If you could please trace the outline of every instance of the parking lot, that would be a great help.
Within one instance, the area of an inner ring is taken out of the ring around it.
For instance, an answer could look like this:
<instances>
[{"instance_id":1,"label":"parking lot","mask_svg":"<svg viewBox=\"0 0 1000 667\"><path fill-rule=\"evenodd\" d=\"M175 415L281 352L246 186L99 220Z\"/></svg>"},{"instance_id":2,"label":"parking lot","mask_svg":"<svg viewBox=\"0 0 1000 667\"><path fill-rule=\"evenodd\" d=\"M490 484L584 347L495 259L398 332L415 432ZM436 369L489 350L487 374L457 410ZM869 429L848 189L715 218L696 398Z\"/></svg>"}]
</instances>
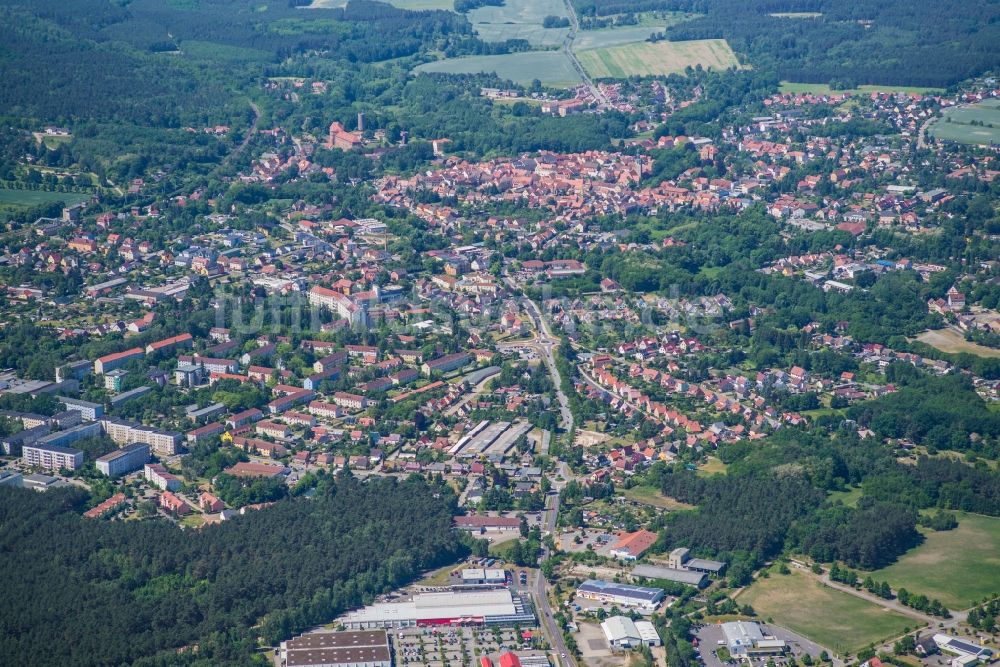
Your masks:
<instances>
[{"instance_id":1,"label":"parking lot","mask_svg":"<svg viewBox=\"0 0 1000 667\"><path fill-rule=\"evenodd\" d=\"M468 666L478 665L480 656L490 656L496 664L500 653L511 650L521 653L532 648L531 640L525 640L512 627L492 627L443 628L418 627L396 630L392 636L395 649L397 665L439 667L463 665ZM538 637L538 631L531 630L532 637Z\"/></svg>"}]
</instances>

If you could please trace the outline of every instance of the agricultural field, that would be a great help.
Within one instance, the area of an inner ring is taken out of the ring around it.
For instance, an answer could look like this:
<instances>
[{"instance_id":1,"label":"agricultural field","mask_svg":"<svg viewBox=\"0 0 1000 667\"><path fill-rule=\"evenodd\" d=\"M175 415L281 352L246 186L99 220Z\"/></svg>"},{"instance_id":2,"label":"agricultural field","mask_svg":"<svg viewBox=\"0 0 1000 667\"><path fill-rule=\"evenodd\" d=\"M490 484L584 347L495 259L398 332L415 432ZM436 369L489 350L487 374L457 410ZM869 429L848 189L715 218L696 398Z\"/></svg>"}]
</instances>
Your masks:
<instances>
[{"instance_id":1,"label":"agricultural field","mask_svg":"<svg viewBox=\"0 0 1000 667\"><path fill-rule=\"evenodd\" d=\"M387 0L388 3L399 8L413 11L430 10L454 10L454 0Z\"/></svg>"},{"instance_id":2,"label":"agricultural field","mask_svg":"<svg viewBox=\"0 0 1000 667\"><path fill-rule=\"evenodd\" d=\"M907 627L913 628L917 623L911 618L826 586L806 573L793 568L789 575L772 574L769 578L757 580L736 599L741 604L749 603L761 618L771 618L775 624L786 627L840 654L853 653L871 643L878 642L897 636Z\"/></svg>"},{"instance_id":3,"label":"agricultural field","mask_svg":"<svg viewBox=\"0 0 1000 667\"><path fill-rule=\"evenodd\" d=\"M526 52L497 55L468 57L442 60L424 64L415 68L414 72L447 73L467 73L494 72L502 78L511 80L520 84L529 84L535 79L541 80L543 84L556 87L571 87L582 83L579 75L573 67L568 57L562 51L549 51L547 52Z\"/></svg>"},{"instance_id":4,"label":"agricultural field","mask_svg":"<svg viewBox=\"0 0 1000 667\"><path fill-rule=\"evenodd\" d=\"M819 95L826 95L844 93L849 93L854 95L867 94L874 92L897 92L921 94L932 94L944 92L943 89L913 86L898 86L864 85L848 90L835 90L826 84L801 83L782 81L779 90L783 93L804 93Z\"/></svg>"},{"instance_id":5,"label":"agricultural field","mask_svg":"<svg viewBox=\"0 0 1000 667\"><path fill-rule=\"evenodd\" d=\"M0 206L13 207L29 207L58 201L62 201L69 205L84 202L90 199L90 194L66 192L54 192L14 189L0 189Z\"/></svg>"},{"instance_id":6,"label":"agricultural field","mask_svg":"<svg viewBox=\"0 0 1000 667\"><path fill-rule=\"evenodd\" d=\"M955 530L941 532L929 531L925 533L926 540L923 544L907 553L891 566L872 573L873 578L888 581L893 588L903 587L910 591L939 599L951 609L963 609L984 596L1000 592L1000 518L958 513L959 526Z\"/></svg>"},{"instance_id":7,"label":"agricultural field","mask_svg":"<svg viewBox=\"0 0 1000 667\"><path fill-rule=\"evenodd\" d=\"M632 26L582 31L578 32L573 43L573 49L578 52L586 50L611 47L640 42L644 42L652 33L663 32L666 28L665 24L657 26Z\"/></svg>"},{"instance_id":8,"label":"agricultural field","mask_svg":"<svg viewBox=\"0 0 1000 667\"><path fill-rule=\"evenodd\" d=\"M979 103L945 110L943 117L928 128L928 134L936 139L961 143L987 145L1000 144L1000 100L987 100Z\"/></svg>"},{"instance_id":9,"label":"agricultural field","mask_svg":"<svg viewBox=\"0 0 1000 667\"><path fill-rule=\"evenodd\" d=\"M566 8L561 0L506 0L503 6L485 6L468 12L467 16L482 40L489 42L501 42L510 39L523 39L537 47L553 47L560 46L568 34L568 28L543 28L542 24L546 16L567 17Z\"/></svg>"},{"instance_id":10,"label":"agricultural field","mask_svg":"<svg viewBox=\"0 0 1000 667\"><path fill-rule=\"evenodd\" d=\"M576 52L582 66L595 78L622 78L635 75L644 76L664 75L683 72L687 66L694 67L700 64L703 68L716 70L739 66L738 60L726 41L720 39L677 42L663 41L657 43L643 42Z\"/></svg>"},{"instance_id":11,"label":"agricultural field","mask_svg":"<svg viewBox=\"0 0 1000 667\"><path fill-rule=\"evenodd\" d=\"M946 353L968 353L989 358L1000 358L1000 350L984 346L966 340L962 334L952 329L929 330L917 336L917 340Z\"/></svg>"}]
</instances>

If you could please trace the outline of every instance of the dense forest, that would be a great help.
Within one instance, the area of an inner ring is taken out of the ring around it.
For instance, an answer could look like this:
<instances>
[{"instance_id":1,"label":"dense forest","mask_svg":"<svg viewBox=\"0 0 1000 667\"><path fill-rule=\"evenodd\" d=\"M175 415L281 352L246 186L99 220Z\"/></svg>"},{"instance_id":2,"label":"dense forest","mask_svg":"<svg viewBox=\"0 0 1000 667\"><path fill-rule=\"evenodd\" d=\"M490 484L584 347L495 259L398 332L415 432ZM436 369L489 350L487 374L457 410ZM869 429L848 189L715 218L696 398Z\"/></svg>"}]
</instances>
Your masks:
<instances>
[{"instance_id":1,"label":"dense forest","mask_svg":"<svg viewBox=\"0 0 1000 667\"><path fill-rule=\"evenodd\" d=\"M673 40L724 38L756 68L773 69L783 79L801 82L829 83L848 88L862 84L946 86L996 67L1000 62L996 45L1000 40L1000 7L988 0L934 2L930 0L900 0L847 2L828 0L575 0L575 5L584 16L598 16L654 10L671 10L698 13L704 16L669 27L667 34Z\"/></svg>"},{"instance_id":2,"label":"dense forest","mask_svg":"<svg viewBox=\"0 0 1000 667\"><path fill-rule=\"evenodd\" d=\"M409 582L423 570L455 560L464 550L451 529L454 495L417 477L398 482L391 478L374 478L364 483L343 475L334 481L327 477L312 499L294 499L197 531L183 531L164 521L102 522L80 517L87 495L78 489L37 493L16 489L0 488L0 549L4 562L0 577L4 593L0 608L0 664L131 665L241 665L267 663L256 651L259 636L270 644L371 600L375 595Z\"/></svg>"},{"instance_id":3,"label":"dense forest","mask_svg":"<svg viewBox=\"0 0 1000 667\"><path fill-rule=\"evenodd\" d=\"M898 464L892 451L875 438L860 439L847 425L831 422L811 430L786 428L758 443L741 442L721 446L719 456L730 465L726 476L701 477L679 465L655 464L646 477L666 495L698 506L698 510L674 513L663 520L665 547L686 546L714 555L723 555L735 564L730 570L731 583L743 583L755 567L787 550L804 553L821 562L841 561L852 567L872 570L886 566L922 541L916 525L926 523L936 530L954 527L953 517L939 513L937 520L917 516L920 509L959 510L1000 517L1000 475L981 462L974 465L944 458L923 457L914 465ZM855 508L827 501L828 493L859 485L864 493Z\"/></svg>"}]
</instances>

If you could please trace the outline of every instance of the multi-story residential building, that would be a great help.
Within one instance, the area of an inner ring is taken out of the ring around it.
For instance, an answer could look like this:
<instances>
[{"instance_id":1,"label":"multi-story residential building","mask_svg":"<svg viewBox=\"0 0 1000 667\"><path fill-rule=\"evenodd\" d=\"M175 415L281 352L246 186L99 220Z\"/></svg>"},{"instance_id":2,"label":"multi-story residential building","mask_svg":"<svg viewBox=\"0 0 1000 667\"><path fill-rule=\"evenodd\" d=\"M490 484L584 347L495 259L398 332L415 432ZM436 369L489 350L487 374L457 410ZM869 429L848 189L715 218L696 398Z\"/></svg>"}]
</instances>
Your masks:
<instances>
[{"instance_id":1,"label":"multi-story residential building","mask_svg":"<svg viewBox=\"0 0 1000 667\"><path fill-rule=\"evenodd\" d=\"M362 396L345 392L338 392L334 394L334 402L338 405L355 410L361 410L367 407L367 399Z\"/></svg>"},{"instance_id":2,"label":"multi-story residential building","mask_svg":"<svg viewBox=\"0 0 1000 667\"><path fill-rule=\"evenodd\" d=\"M310 305L317 306L329 309L348 321L351 326L363 326L367 321L367 313L364 308L349 297L342 293L334 290L314 285L309 291L308 298Z\"/></svg>"},{"instance_id":3,"label":"multi-story residential building","mask_svg":"<svg viewBox=\"0 0 1000 667\"><path fill-rule=\"evenodd\" d=\"M145 354L143 348L136 347L122 352L106 355L97 359L94 363L94 369L95 373L102 374L121 367L133 359L143 358Z\"/></svg>"},{"instance_id":4,"label":"multi-story residential building","mask_svg":"<svg viewBox=\"0 0 1000 667\"><path fill-rule=\"evenodd\" d=\"M239 367L239 363L233 360L199 356L180 355L178 358L179 363L193 364L202 368L208 373L235 373Z\"/></svg>"},{"instance_id":5,"label":"multi-story residential building","mask_svg":"<svg viewBox=\"0 0 1000 667\"><path fill-rule=\"evenodd\" d=\"M150 445L146 443L135 443L105 455L97 459L96 466L101 473L110 477L116 477L140 469L150 459Z\"/></svg>"},{"instance_id":6,"label":"multi-story residential building","mask_svg":"<svg viewBox=\"0 0 1000 667\"><path fill-rule=\"evenodd\" d=\"M424 375L429 376L434 372L445 373L462 367L470 363L473 359L472 355L463 352L445 355L425 362L422 366L422 371Z\"/></svg>"},{"instance_id":7,"label":"multi-story residential building","mask_svg":"<svg viewBox=\"0 0 1000 667\"><path fill-rule=\"evenodd\" d=\"M165 467L157 463L146 463L144 467L144 479L164 491L174 491L180 488L182 484L181 479L167 471Z\"/></svg>"},{"instance_id":8,"label":"multi-story residential building","mask_svg":"<svg viewBox=\"0 0 1000 667\"><path fill-rule=\"evenodd\" d=\"M48 445L37 442L23 447L23 462L30 466L40 467L55 471L64 468L75 470L82 466L84 461L84 452L80 450L56 445Z\"/></svg>"},{"instance_id":9,"label":"multi-story residential building","mask_svg":"<svg viewBox=\"0 0 1000 667\"><path fill-rule=\"evenodd\" d=\"M90 421L94 421L100 418L104 413L104 406L100 404L72 398L62 397L57 397L57 400L63 404L67 410L72 410L80 413L81 418Z\"/></svg>"},{"instance_id":10,"label":"multi-story residential building","mask_svg":"<svg viewBox=\"0 0 1000 667\"><path fill-rule=\"evenodd\" d=\"M134 422L130 422L108 417L101 419L100 425L104 431L115 443L120 445L131 444L140 442L148 444L154 452L160 455L174 455L183 437L180 433L153 428Z\"/></svg>"},{"instance_id":11,"label":"multi-story residential building","mask_svg":"<svg viewBox=\"0 0 1000 667\"><path fill-rule=\"evenodd\" d=\"M66 447L79 440L99 435L101 431L101 425L97 422L84 422L64 430L51 433L38 439L35 444L43 446L51 446Z\"/></svg>"}]
</instances>

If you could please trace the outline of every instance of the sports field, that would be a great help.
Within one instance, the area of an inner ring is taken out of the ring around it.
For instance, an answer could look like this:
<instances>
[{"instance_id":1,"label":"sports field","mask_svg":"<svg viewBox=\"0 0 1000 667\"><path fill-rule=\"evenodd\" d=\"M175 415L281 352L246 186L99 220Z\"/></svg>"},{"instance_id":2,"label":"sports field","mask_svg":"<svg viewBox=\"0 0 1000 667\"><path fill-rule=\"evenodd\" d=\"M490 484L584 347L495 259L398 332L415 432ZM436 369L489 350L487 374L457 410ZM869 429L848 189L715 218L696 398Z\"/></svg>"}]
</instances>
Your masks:
<instances>
[{"instance_id":1,"label":"sports field","mask_svg":"<svg viewBox=\"0 0 1000 667\"><path fill-rule=\"evenodd\" d=\"M891 566L872 573L873 578L888 581L893 588L903 587L910 591L939 599L951 609L963 609L987 595L1000 592L1000 519L976 515L958 514L959 525L955 530L941 532L929 531L925 533L926 539L923 544L907 553Z\"/></svg>"},{"instance_id":2,"label":"sports field","mask_svg":"<svg viewBox=\"0 0 1000 667\"><path fill-rule=\"evenodd\" d=\"M984 357L1000 358L1000 350L984 346L965 340L964 336L958 332L951 329L929 330L917 336L917 340L946 353L969 353Z\"/></svg>"},{"instance_id":3,"label":"sports field","mask_svg":"<svg viewBox=\"0 0 1000 667\"><path fill-rule=\"evenodd\" d=\"M90 198L90 194L52 192L14 189L0 189L0 206L19 206L30 207L62 200L66 205L70 205L86 201Z\"/></svg>"},{"instance_id":4,"label":"sports field","mask_svg":"<svg viewBox=\"0 0 1000 667\"><path fill-rule=\"evenodd\" d=\"M452 74L465 73L495 72L500 78L509 79L520 84L530 84L534 79L538 79L544 84L557 87L568 87L578 85L582 81L566 55L560 51L547 51L545 52L525 52L497 55L468 57L442 60L424 64L415 68L414 72L447 73Z\"/></svg>"},{"instance_id":5,"label":"sports field","mask_svg":"<svg viewBox=\"0 0 1000 667\"><path fill-rule=\"evenodd\" d=\"M772 618L774 623L788 628L840 654L855 652L871 643L885 640L900 635L905 627L913 628L918 624L911 618L825 586L805 573L793 568L790 575L772 574L769 578L757 580L737 598L739 604L749 603L761 618Z\"/></svg>"},{"instance_id":6,"label":"sports field","mask_svg":"<svg viewBox=\"0 0 1000 667\"><path fill-rule=\"evenodd\" d=\"M1000 100L986 100L976 104L945 110L943 117L928 128L928 134L936 139L961 143L987 145L1000 143Z\"/></svg>"},{"instance_id":7,"label":"sports field","mask_svg":"<svg viewBox=\"0 0 1000 667\"><path fill-rule=\"evenodd\" d=\"M577 58L590 75L596 78L622 78L636 75L643 76L664 75L683 72L687 66L695 67L700 64L703 68L720 70L740 65L738 60L726 41L721 39L676 42L664 41L654 43L642 42L604 48L593 49L577 52Z\"/></svg>"},{"instance_id":8,"label":"sports field","mask_svg":"<svg viewBox=\"0 0 1000 667\"><path fill-rule=\"evenodd\" d=\"M549 47L561 45L568 32L568 28L543 28L542 24L546 16L567 17L566 9L562 0L506 0L502 6L485 6L468 12L467 16L482 40L490 42L501 42L510 39L525 39L534 46Z\"/></svg>"}]
</instances>

